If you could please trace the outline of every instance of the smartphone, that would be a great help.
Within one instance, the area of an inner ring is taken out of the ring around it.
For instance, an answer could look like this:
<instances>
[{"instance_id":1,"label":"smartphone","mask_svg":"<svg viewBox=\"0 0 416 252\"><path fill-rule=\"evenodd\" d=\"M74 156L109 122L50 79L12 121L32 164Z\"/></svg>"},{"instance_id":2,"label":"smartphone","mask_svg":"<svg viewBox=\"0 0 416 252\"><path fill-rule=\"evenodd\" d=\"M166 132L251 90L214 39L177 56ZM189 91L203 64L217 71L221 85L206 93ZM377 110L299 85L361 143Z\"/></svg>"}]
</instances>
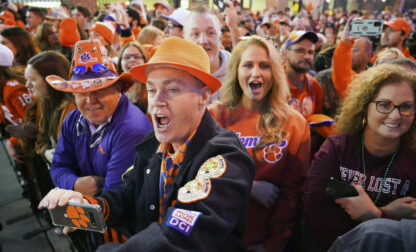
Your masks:
<instances>
[{"instance_id":1,"label":"smartphone","mask_svg":"<svg viewBox=\"0 0 416 252\"><path fill-rule=\"evenodd\" d=\"M214 4L218 7L221 12L223 12L228 5L221 0L214 0Z\"/></svg>"},{"instance_id":2,"label":"smartphone","mask_svg":"<svg viewBox=\"0 0 416 252\"><path fill-rule=\"evenodd\" d=\"M57 226L67 226L85 230L104 233L106 231L106 227L104 219L102 213L101 206L97 205L84 204L80 203L73 203L71 202L66 205L61 207L57 206L56 208L49 211L53 224Z\"/></svg>"},{"instance_id":3,"label":"smartphone","mask_svg":"<svg viewBox=\"0 0 416 252\"><path fill-rule=\"evenodd\" d=\"M346 197L351 197L358 196L358 194L355 188L351 185L343 181L335 179L331 177L328 182L325 192L326 192L326 194L335 199Z\"/></svg>"},{"instance_id":4,"label":"smartphone","mask_svg":"<svg viewBox=\"0 0 416 252\"><path fill-rule=\"evenodd\" d=\"M381 35L383 28L383 20L354 20L349 24L351 24L349 33L350 35L363 36L376 36Z\"/></svg>"}]
</instances>

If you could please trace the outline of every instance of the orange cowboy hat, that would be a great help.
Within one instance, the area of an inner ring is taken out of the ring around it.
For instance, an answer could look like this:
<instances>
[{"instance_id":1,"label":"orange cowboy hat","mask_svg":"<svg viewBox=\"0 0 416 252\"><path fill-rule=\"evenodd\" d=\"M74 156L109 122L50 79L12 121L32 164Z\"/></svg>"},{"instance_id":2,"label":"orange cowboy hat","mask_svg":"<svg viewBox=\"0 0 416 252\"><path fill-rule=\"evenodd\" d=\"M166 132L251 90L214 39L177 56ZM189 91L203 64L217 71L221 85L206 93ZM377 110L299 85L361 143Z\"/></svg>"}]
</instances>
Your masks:
<instances>
[{"instance_id":1,"label":"orange cowboy hat","mask_svg":"<svg viewBox=\"0 0 416 252\"><path fill-rule=\"evenodd\" d=\"M133 67L130 71L134 78L146 84L148 71L151 67L160 66L170 66L181 69L193 75L210 88L212 94L215 92L222 86L221 81L210 74L210 62L207 54L203 48L192 42L176 37L170 37L165 39L148 62L148 63Z\"/></svg>"},{"instance_id":2,"label":"orange cowboy hat","mask_svg":"<svg viewBox=\"0 0 416 252\"><path fill-rule=\"evenodd\" d=\"M105 47L97 40L83 40L76 43L74 49L74 55L72 61L70 72L70 80L66 80L56 75L51 75L46 77L46 80L51 87L59 91L74 93L82 93L93 92L110 86L117 82L121 82L122 91L126 91L133 84L134 80L130 73L124 73L118 76L117 72Z\"/></svg>"}]
</instances>

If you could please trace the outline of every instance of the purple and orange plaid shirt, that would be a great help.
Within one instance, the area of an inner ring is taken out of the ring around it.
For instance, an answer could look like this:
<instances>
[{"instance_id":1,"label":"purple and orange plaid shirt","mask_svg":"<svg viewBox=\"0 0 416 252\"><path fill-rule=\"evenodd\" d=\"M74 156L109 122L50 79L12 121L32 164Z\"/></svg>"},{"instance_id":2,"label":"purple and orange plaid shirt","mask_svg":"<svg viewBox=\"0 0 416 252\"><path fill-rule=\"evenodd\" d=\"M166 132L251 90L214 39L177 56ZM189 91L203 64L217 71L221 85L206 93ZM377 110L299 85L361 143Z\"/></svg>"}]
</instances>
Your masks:
<instances>
[{"instance_id":1,"label":"purple and orange plaid shirt","mask_svg":"<svg viewBox=\"0 0 416 252\"><path fill-rule=\"evenodd\" d=\"M158 222L161 223L167 207L167 203L166 199L168 195L172 192L173 186L173 181L178 172L179 165L183 160L185 156L187 149L196 132L195 130L191 135L179 149L174 153L172 144L168 143L161 143L156 153L162 158L160 174L159 187L159 215Z\"/></svg>"}]
</instances>

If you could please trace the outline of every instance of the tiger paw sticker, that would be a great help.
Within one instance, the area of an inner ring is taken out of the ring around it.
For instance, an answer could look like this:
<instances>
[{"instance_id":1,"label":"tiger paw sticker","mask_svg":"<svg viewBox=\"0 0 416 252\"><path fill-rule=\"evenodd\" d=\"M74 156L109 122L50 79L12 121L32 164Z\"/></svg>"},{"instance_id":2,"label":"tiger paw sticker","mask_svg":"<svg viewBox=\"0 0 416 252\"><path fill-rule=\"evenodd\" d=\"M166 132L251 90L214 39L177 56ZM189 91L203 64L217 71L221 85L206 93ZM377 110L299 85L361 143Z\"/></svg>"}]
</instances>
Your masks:
<instances>
[{"instance_id":1,"label":"tiger paw sticker","mask_svg":"<svg viewBox=\"0 0 416 252\"><path fill-rule=\"evenodd\" d=\"M75 226L79 228L83 227L86 228L88 227L88 224L86 223L90 222L89 218L85 215L85 211L79 206L75 206L69 205L66 210L66 217L70 219Z\"/></svg>"},{"instance_id":2,"label":"tiger paw sticker","mask_svg":"<svg viewBox=\"0 0 416 252\"><path fill-rule=\"evenodd\" d=\"M276 143L267 145L263 148L263 156L265 161L272 164L277 162L282 159L283 153L283 149L287 147L288 143L287 140L283 140L279 147Z\"/></svg>"}]
</instances>

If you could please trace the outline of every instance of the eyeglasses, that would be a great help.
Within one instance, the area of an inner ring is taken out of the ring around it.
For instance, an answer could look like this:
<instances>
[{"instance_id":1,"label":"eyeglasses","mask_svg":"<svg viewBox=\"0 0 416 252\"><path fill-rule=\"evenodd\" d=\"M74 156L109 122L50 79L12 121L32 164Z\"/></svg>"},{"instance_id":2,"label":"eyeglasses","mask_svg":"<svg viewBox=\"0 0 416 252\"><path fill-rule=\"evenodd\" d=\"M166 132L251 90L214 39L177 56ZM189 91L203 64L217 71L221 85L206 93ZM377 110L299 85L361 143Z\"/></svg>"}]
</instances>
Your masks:
<instances>
[{"instance_id":1,"label":"eyeglasses","mask_svg":"<svg viewBox=\"0 0 416 252\"><path fill-rule=\"evenodd\" d=\"M144 60L144 58L142 54L124 54L122 57L123 60L126 61L130 60L131 59L136 60L134 61Z\"/></svg>"},{"instance_id":2,"label":"eyeglasses","mask_svg":"<svg viewBox=\"0 0 416 252\"><path fill-rule=\"evenodd\" d=\"M295 52L298 54L302 54L303 55L307 54L310 55L314 55L315 51L313 50L309 50L307 51L306 49L302 48L297 48L293 49L288 49Z\"/></svg>"},{"instance_id":3,"label":"eyeglasses","mask_svg":"<svg viewBox=\"0 0 416 252\"><path fill-rule=\"evenodd\" d=\"M415 114L415 104L411 103L406 103L399 105L394 105L391 101L385 100L381 100L377 101L373 101L376 105L376 110L379 112L383 114L388 114L392 112L396 107L401 115L404 116L411 116Z\"/></svg>"},{"instance_id":4,"label":"eyeglasses","mask_svg":"<svg viewBox=\"0 0 416 252\"><path fill-rule=\"evenodd\" d=\"M91 68L93 73L102 73L108 71L108 66L103 64L94 64ZM72 74L78 75L85 74L87 71L87 66L81 65L77 66L75 66L72 71L74 73Z\"/></svg>"},{"instance_id":5,"label":"eyeglasses","mask_svg":"<svg viewBox=\"0 0 416 252\"><path fill-rule=\"evenodd\" d=\"M178 25L171 23L167 23L167 27L172 28L176 28L174 27L182 29L184 27L182 25Z\"/></svg>"}]
</instances>

